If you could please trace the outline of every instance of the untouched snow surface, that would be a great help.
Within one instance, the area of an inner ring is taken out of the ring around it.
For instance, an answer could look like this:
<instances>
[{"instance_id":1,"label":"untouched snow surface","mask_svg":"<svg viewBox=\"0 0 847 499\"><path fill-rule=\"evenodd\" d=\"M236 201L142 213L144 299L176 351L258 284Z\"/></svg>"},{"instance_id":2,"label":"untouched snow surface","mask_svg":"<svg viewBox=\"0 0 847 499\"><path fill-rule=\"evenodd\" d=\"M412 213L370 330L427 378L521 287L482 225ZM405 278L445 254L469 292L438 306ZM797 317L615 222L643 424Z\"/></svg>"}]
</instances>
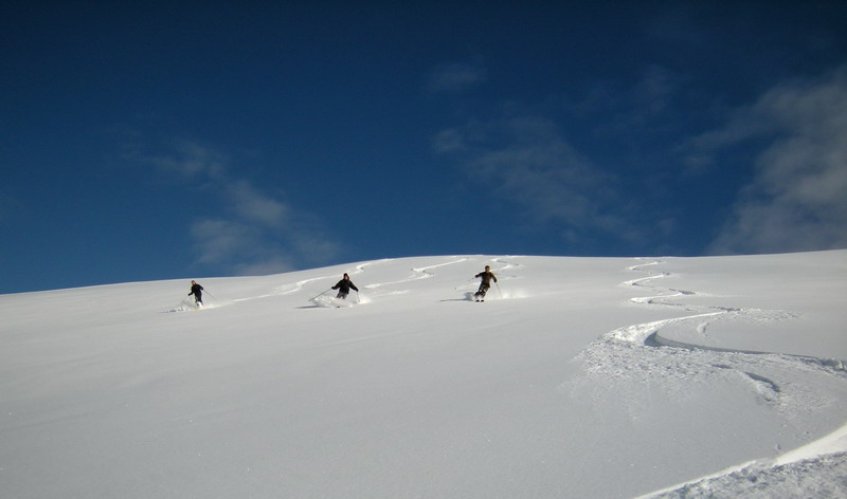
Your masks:
<instances>
[{"instance_id":1,"label":"untouched snow surface","mask_svg":"<svg viewBox=\"0 0 847 499\"><path fill-rule=\"evenodd\" d=\"M382 260L265 277L204 279L207 307L196 311L187 297L189 280L127 284L0 296L0 498L356 497L360 498L671 497L847 497L847 330L847 251L828 252L748 257L619 259L453 256ZM499 278L484 304L469 300L478 283L472 277L488 263ZM361 291L342 302L326 292L347 271Z\"/></svg>"}]
</instances>

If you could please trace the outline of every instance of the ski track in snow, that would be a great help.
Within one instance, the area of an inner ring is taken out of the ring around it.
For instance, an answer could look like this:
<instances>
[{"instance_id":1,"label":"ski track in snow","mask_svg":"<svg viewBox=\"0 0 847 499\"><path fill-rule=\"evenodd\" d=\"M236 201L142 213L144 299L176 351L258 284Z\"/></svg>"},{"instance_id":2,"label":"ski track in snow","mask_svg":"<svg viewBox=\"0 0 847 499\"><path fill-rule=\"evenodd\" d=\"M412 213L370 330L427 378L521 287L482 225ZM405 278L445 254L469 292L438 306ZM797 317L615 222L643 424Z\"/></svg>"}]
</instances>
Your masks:
<instances>
[{"instance_id":1,"label":"ski track in snow","mask_svg":"<svg viewBox=\"0 0 847 499\"><path fill-rule=\"evenodd\" d=\"M470 261L474 258L456 256L447 258L442 262L420 267L414 267L410 269L411 274L404 278L398 280L370 283L362 287L368 290L377 290L388 287L399 286L433 278L436 274L435 270L448 266ZM367 297L363 299L362 303L369 303L372 298L378 298L387 296L402 295L410 293L411 289L400 289L381 293L371 294ZM512 257L498 257L491 260L493 263L503 265L495 271L499 271L522 268L521 264L513 263L505 260ZM357 266L357 273L362 273L367 266L371 265L371 262ZM506 278L515 278L515 276L506 276ZM476 290L476 284L472 288Z\"/></svg>"},{"instance_id":2,"label":"ski track in snow","mask_svg":"<svg viewBox=\"0 0 847 499\"><path fill-rule=\"evenodd\" d=\"M684 299L701 296L695 291L659 287L660 280L671 275L667 272L649 273L648 269L661 265L663 260L650 260L628 267L631 272L648 272L645 276L623 282L623 286L633 286L652 291L652 295L630 299L633 304L684 311L687 315L621 327L603 335L575 359L583 363L586 374L591 381L612 390L621 390L620 383L626 382L663 387L679 397L687 384L720 381L743 384L757 403L774 408L801 428L804 415L838 407L836 400L823 400L813 384L806 385L782 381L785 371L830 381L847 382L844 361L779 353L726 349L673 340L661 334L670 328L692 327L702 339L707 337L709 326L718 321L750 320L763 322L789 320L798 316L790 311L753 309L728 306L698 306L685 303ZM757 493L750 485L758 480L750 474L765 478L770 474L793 477L802 469L818 467L824 473L844 474L847 468L847 423L833 433L787 454L790 458L762 459L740 465L713 475L649 494L643 497L711 497L717 491L724 490L728 495ZM765 489L759 497L766 497L779 489ZM846 491L840 490L840 496L845 497Z\"/></svg>"},{"instance_id":3,"label":"ski track in snow","mask_svg":"<svg viewBox=\"0 0 847 499\"><path fill-rule=\"evenodd\" d=\"M513 262L512 259L520 257L510 256L491 258L491 263L498 265L493 271L498 280L495 284L496 294L489 291L486 297L489 301L496 298L500 300L522 298L528 297L522 290L511 289L504 292L499 285L499 281L507 280L520 279L520 276L510 273L506 275L505 271L523 269L523 264ZM453 288L463 293L465 301L475 301L475 293L478 289L479 285L475 278L471 278L466 282Z\"/></svg>"},{"instance_id":4,"label":"ski track in snow","mask_svg":"<svg viewBox=\"0 0 847 499\"><path fill-rule=\"evenodd\" d=\"M833 393L845 393L836 389L821 395L819 387L847 382L844 361L779 353L721 348L704 344L709 338L710 327L719 321L747 321L766 322L790 320L798 316L791 311L691 304L695 298L708 296L692 290L661 287L661 281L672 274L656 270L664 261L641 259L627 271L644 274L619 285L648 291L648 295L630 298L635 306L658 307L674 312L674 317L624 326L608 332L589 345L575 360L582 362L588 385L631 397L632 418L640 418L637 396L628 395L628 387L644 386L665 391L669 396L684 398L690 386L717 382L739 386L756 402L781 413L788 423L802 431L804 417L845 407L831 399ZM815 490L829 497L847 497L845 490L838 487L847 475L847 423L831 434L774 458L763 458L740 464L713 474L653 492L641 497L705 497L722 496L771 497L784 491ZM452 256L438 263L410 269L412 273L402 279L368 283L363 289L378 291L370 296L377 298L412 293L405 285L435 277L439 268L475 260L471 257ZM314 283L339 278L337 272L280 285L263 294L225 300L215 298L199 310L211 309L259 299L315 292ZM513 256L488 259L500 279L521 279L515 272L524 266L512 261ZM343 302L327 295L328 290L310 300L316 307L341 308L371 302L370 297L361 296L358 302ZM695 332L695 338L702 338L704 343L674 340L668 331L681 329ZM392 260L386 259L357 265L349 274L364 275L368 267ZM198 310L191 299L184 299L171 312ZM472 294L478 284L467 282L454 288ZM497 286L501 299L522 297L522 291L505 296ZM578 383L561 387L576 390L586 386ZM374 338L359 338L351 341L369 340Z\"/></svg>"},{"instance_id":5,"label":"ski track in snow","mask_svg":"<svg viewBox=\"0 0 847 499\"><path fill-rule=\"evenodd\" d=\"M168 310L168 312L176 312L199 311L223 307L250 301L290 295L304 292L308 285L316 282L338 278L338 272L302 280L277 286L267 293L231 299L220 299L207 292L206 296L213 298L199 308L190 300L184 299L175 307ZM434 278L435 270L443 267L474 260L468 257L455 256L447 257L446 261L425 266L411 268L411 274L407 277L400 280L370 283L361 287L370 291L382 288L412 283L416 281ZM342 302L326 294L331 290L327 289L324 293L309 299L316 306L326 308L347 308L357 305L370 303L372 299L388 296L404 295L410 293L411 289L402 289L389 291L381 293L359 294L359 302ZM521 268L522 264L510 262L507 258L515 258L506 256L491 259L492 263L500 265L496 270L500 279L514 279L519 277L513 275L506 275L500 276L499 272ZM351 275L363 275L368 267L395 260L391 258L366 262L355 266L354 270L346 271ZM499 298L510 298L501 291ZM476 290L475 284L472 290Z\"/></svg>"},{"instance_id":6,"label":"ski track in snow","mask_svg":"<svg viewBox=\"0 0 847 499\"><path fill-rule=\"evenodd\" d=\"M401 284L405 284L419 280L428 279L434 277L434 273L430 271L434 269L463 262L469 260L466 258L457 258L442 263L421 267L411 269L412 275L404 279L394 281L368 284L364 288L371 289L376 289L382 287Z\"/></svg>"},{"instance_id":7,"label":"ski track in snow","mask_svg":"<svg viewBox=\"0 0 847 499\"><path fill-rule=\"evenodd\" d=\"M679 342L662 336L661 331L673 326L677 327L694 322L694 328L700 336L705 337L710 324L720 320L751 320L763 322L787 320L797 316L792 312L777 310L746 309L728 306L697 306L671 301L675 299L698 296L698 292L653 286L646 284L670 276L665 272L626 281L622 285L639 287L661 292L655 295L633 298L629 301L636 304L681 309L690 315L625 326L609 332L589 347L580 357L587 362L589 372L613 376L630 375L640 372L644 374L655 374L650 365L608 362L613 357L632 352L633 347L638 349L638 355L652 352L660 360L671 360L686 375L691 374L692 368L701 367L708 373L731 369L747 372L749 367L765 366L769 363L794 366L799 369L810 370L847 379L843 361L787 354L719 348L700 344ZM640 272L645 267L657 265L663 262L659 260L631 266L627 270ZM763 380L768 378L761 375L753 375L753 379Z\"/></svg>"}]
</instances>

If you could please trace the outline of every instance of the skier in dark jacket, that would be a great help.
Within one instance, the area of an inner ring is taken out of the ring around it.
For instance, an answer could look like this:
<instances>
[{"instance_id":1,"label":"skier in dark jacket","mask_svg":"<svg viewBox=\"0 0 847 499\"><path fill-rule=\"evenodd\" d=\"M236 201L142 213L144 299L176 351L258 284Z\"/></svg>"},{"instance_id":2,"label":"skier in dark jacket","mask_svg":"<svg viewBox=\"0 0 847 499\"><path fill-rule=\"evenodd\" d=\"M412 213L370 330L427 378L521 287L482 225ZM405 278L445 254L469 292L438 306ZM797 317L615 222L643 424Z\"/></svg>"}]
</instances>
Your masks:
<instances>
[{"instance_id":1,"label":"skier in dark jacket","mask_svg":"<svg viewBox=\"0 0 847 499\"><path fill-rule=\"evenodd\" d=\"M190 294L189 292L188 296L194 295L195 299L195 303L199 306L203 305L202 304L202 292L204 288L193 280L191 282Z\"/></svg>"},{"instance_id":2,"label":"skier in dark jacket","mask_svg":"<svg viewBox=\"0 0 847 499\"><path fill-rule=\"evenodd\" d=\"M477 301L483 301L487 291L490 287L491 279L496 283L497 279L495 275L490 271L490 266L486 265L484 271L476 275L475 278L481 278L481 282L478 291L473 295Z\"/></svg>"},{"instance_id":3,"label":"skier in dark jacket","mask_svg":"<svg viewBox=\"0 0 847 499\"><path fill-rule=\"evenodd\" d=\"M336 298L346 299L347 295L348 295L351 288L358 292L358 289L353 283L350 279L347 273L345 273L340 281L334 286L330 289L338 289L338 293Z\"/></svg>"}]
</instances>

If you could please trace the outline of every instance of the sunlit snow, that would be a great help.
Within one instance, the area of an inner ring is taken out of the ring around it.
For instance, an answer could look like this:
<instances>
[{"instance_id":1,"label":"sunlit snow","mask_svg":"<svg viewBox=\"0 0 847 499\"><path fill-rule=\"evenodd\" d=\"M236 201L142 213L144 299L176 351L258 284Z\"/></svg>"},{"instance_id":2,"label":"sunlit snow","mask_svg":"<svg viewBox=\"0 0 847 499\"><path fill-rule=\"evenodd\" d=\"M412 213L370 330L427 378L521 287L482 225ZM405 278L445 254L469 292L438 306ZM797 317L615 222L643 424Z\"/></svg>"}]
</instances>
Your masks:
<instances>
[{"instance_id":1,"label":"sunlit snow","mask_svg":"<svg viewBox=\"0 0 847 499\"><path fill-rule=\"evenodd\" d=\"M562 258L533 256L440 256L372 261L264 277L208 278L189 276L185 279L0 296L0 498L279 497L402 498L633 497L847 497L847 251L714 258ZM499 277L482 304L469 299L485 264ZM329 288L347 271L361 291L338 300ZM207 289L199 310L187 295L191 277Z\"/></svg>"}]
</instances>

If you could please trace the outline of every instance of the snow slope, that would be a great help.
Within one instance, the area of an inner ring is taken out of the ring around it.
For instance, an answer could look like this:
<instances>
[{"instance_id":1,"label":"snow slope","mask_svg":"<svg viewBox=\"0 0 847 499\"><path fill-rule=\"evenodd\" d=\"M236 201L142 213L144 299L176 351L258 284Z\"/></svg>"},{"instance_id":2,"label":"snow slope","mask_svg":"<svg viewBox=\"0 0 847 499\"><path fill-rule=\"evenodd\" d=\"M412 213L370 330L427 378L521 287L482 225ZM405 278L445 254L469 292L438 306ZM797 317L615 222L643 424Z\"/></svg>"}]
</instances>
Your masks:
<instances>
[{"instance_id":1,"label":"snow slope","mask_svg":"<svg viewBox=\"0 0 847 499\"><path fill-rule=\"evenodd\" d=\"M847 496L847 342L846 338L847 250L815 253L742 257L649 259L451 256L372 261L265 277L204 279L207 306L197 312L188 299L188 279L0 296L0 498L346 497L712 497ZM468 301L478 282L472 278L488 263L499 278L484 304ZM362 291L342 302L320 295L345 271Z\"/></svg>"}]
</instances>

